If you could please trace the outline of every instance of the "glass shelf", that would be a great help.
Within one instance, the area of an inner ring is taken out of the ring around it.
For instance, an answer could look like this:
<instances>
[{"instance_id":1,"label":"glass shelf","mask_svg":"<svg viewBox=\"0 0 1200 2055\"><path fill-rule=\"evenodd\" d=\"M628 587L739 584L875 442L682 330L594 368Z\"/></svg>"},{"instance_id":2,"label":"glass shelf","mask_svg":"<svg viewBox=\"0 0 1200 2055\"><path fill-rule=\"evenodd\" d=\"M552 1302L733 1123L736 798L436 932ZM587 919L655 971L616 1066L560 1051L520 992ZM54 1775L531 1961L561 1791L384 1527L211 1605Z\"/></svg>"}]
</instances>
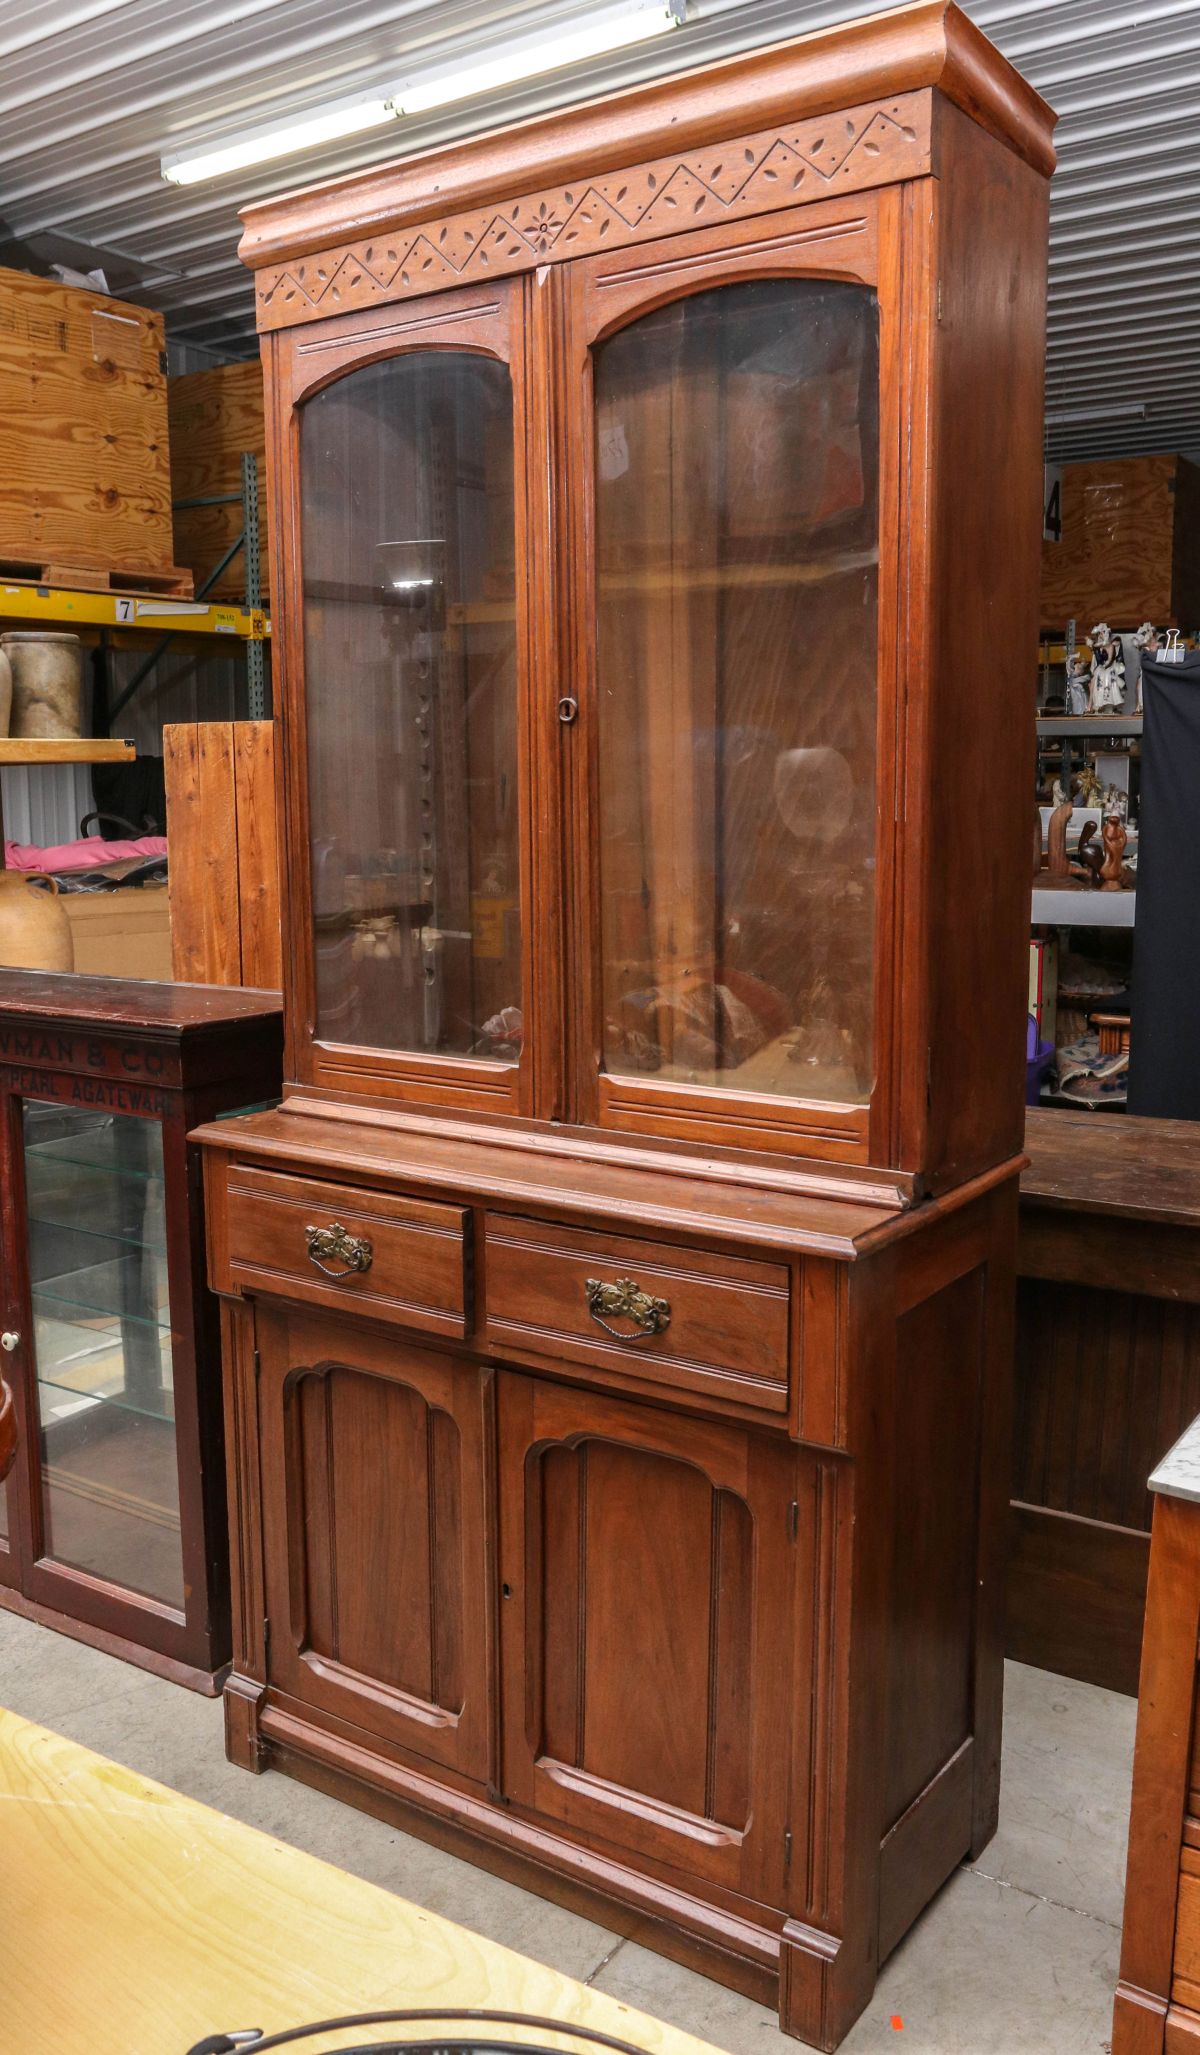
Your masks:
<instances>
[{"instance_id":1,"label":"glass shelf","mask_svg":"<svg viewBox=\"0 0 1200 2055\"><path fill-rule=\"evenodd\" d=\"M105 1116L96 1125L42 1140L35 1138L28 1142L26 1150L27 1177L36 1164L57 1163L104 1172L107 1177L115 1176L161 1185L163 1181L161 1160L139 1164L131 1160L130 1137L118 1129L113 1117ZM129 1126L140 1126L144 1123L130 1121Z\"/></svg>"},{"instance_id":2,"label":"glass shelf","mask_svg":"<svg viewBox=\"0 0 1200 2055\"><path fill-rule=\"evenodd\" d=\"M162 1417L173 1416L173 1369L170 1337L146 1323L143 1330L150 1344L135 1364L129 1358L121 1324L107 1315L107 1324L97 1325L94 1317L72 1318L65 1301L61 1312L39 1306L35 1297L34 1324L39 1383L81 1399L103 1400Z\"/></svg>"},{"instance_id":3,"label":"glass shelf","mask_svg":"<svg viewBox=\"0 0 1200 2055\"><path fill-rule=\"evenodd\" d=\"M118 1304L103 1302L101 1297L87 1295L91 1288L74 1282L77 1277L94 1273L70 1273L64 1278L57 1278L34 1284L31 1289L36 1317L41 1300L55 1306L68 1307L84 1316L84 1321L97 1320L131 1324L168 1337L171 1331L169 1317L124 1309ZM103 1280L99 1288L102 1293L107 1289ZM98 1271L109 1266L93 1266Z\"/></svg>"},{"instance_id":4,"label":"glass shelf","mask_svg":"<svg viewBox=\"0 0 1200 2055\"><path fill-rule=\"evenodd\" d=\"M114 1246L147 1250L166 1262L165 1221L161 1216L151 1220L149 1232L130 1225L113 1228L105 1226L81 1225L71 1213L89 1210L82 1202L82 1195L76 1194L76 1205L64 1193L58 1203L62 1210L56 1214L46 1210L47 1202L39 1196L36 1210L30 1205L28 1215L31 1243L36 1247L35 1234L39 1232L82 1237L86 1245L107 1242Z\"/></svg>"},{"instance_id":5,"label":"glass shelf","mask_svg":"<svg viewBox=\"0 0 1200 2055\"><path fill-rule=\"evenodd\" d=\"M157 1421L170 1427L174 1425L173 1391L169 1386L161 1392L159 1405L135 1399L123 1392L104 1392L81 1391L71 1384L41 1375L39 1379L39 1408L43 1434L47 1434L53 1443L55 1427L82 1416L83 1412L103 1408L113 1413L133 1415L140 1419Z\"/></svg>"}]
</instances>

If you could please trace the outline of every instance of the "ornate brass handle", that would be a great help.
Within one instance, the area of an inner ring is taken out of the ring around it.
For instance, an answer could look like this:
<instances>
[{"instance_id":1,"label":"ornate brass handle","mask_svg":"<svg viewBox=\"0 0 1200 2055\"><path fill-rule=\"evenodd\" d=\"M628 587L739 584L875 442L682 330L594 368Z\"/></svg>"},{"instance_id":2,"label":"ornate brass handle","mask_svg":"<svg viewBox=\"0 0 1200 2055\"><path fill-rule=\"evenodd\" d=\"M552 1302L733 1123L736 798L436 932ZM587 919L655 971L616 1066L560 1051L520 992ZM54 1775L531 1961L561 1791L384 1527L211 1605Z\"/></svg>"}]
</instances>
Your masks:
<instances>
[{"instance_id":1,"label":"ornate brass handle","mask_svg":"<svg viewBox=\"0 0 1200 2055\"><path fill-rule=\"evenodd\" d=\"M670 1322L671 1310L669 1301L648 1295L630 1278L620 1278L610 1284L591 1277L585 1281L588 1310L595 1321L609 1334L622 1341L643 1341L666 1330ZM630 1318L641 1332L632 1335L611 1325L605 1315Z\"/></svg>"},{"instance_id":2,"label":"ornate brass handle","mask_svg":"<svg viewBox=\"0 0 1200 2055\"><path fill-rule=\"evenodd\" d=\"M335 1222L328 1227L306 1226L305 1231L307 1253L310 1261L328 1277L338 1280L355 1273L364 1273L370 1268L373 1257L372 1243L366 1238L351 1235L341 1223ZM327 1258L341 1264L345 1268L333 1268Z\"/></svg>"}]
</instances>

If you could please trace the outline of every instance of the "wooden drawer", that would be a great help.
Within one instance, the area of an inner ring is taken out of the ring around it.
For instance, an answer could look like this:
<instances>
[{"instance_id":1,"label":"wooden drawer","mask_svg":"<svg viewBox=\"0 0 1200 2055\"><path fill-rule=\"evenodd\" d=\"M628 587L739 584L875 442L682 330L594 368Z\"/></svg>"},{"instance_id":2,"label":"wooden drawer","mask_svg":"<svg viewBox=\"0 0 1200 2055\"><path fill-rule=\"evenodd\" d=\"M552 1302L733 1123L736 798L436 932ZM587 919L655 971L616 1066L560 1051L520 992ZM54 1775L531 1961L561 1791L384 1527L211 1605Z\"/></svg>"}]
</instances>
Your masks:
<instances>
[{"instance_id":1,"label":"wooden drawer","mask_svg":"<svg viewBox=\"0 0 1200 2055\"><path fill-rule=\"evenodd\" d=\"M654 1241L603 1235L491 1213L485 1216L487 1345L498 1351L545 1360L565 1356L632 1380L683 1388L783 1413L787 1404L789 1273L784 1265L683 1248ZM627 1282L659 1308L637 1301L644 1326L631 1314L618 1312L594 1287L620 1287Z\"/></svg>"},{"instance_id":2,"label":"wooden drawer","mask_svg":"<svg viewBox=\"0 0 1200 2055\"><path fill-rule=\"evenodd\" d=\"M261 1292L335 1308L352 1306L367 1316L458 1338L466 1333L468 1300L467 1212L461 1208L347 1187L233 1164L228 1175L228 1280L233 1289ZM333 1231L330 1242L315 1242L311 1232ZM367 1267L349 1268L356 1259Z\"/></svg>"}]
</instances>

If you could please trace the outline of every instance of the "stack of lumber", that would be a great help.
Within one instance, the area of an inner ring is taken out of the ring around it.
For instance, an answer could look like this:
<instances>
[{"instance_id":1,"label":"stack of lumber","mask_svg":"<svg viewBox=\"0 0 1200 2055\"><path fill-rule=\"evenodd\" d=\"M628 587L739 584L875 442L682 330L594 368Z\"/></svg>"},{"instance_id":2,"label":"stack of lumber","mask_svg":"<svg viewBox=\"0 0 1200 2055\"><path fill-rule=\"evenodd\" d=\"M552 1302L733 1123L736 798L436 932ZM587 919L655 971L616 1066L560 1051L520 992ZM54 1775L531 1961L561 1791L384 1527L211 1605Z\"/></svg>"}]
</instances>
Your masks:
<instances>
[{"instance_id":1,"label":"stack of lumber","mask_svg":"<svg viewBox=\"0 0 1200 2055\"><path fill-rule=\"evenodd\" d=\"M241 453L254 452L258 462L260 541L260 588L264 605L269 591L263 384L261 364L258 358L172 378L168 390L171 460L174 496L176 501L241 492ZM243 527L241 501L223 505L175 511L175 553L178 561L190 569L199 589ZM241 603L246 594L246 560L240 551L207 595L210 600Z\"/></svg>"},{"instance_id":2,"label":"stack of lumber","mask_svg":"<svg viewBox=\"0 0 1200 2055\"><path fill-rule=\"evenodd\" d=\"M176 566L173 555L164 335L161 315L99 293L0 267L0 421L4 422L0 486L0 577L94 590L142 590L189 597L191 576Z\"/></svg>"}]
</instances>

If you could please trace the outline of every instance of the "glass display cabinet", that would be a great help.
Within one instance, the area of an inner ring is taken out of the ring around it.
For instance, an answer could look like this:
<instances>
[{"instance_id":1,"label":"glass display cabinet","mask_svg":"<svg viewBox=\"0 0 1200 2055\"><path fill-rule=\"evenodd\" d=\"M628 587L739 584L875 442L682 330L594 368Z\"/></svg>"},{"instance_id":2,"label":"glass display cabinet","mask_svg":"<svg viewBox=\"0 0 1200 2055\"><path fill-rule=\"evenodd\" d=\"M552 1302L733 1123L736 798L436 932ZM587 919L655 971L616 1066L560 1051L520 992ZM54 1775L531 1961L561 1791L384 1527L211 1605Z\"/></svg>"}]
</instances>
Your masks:
<instances>
[{"instance_id":1,"label":"glass display cabinet","mask_svg":"<svg viewBox=\"0 0 1200 2055\"><path fill-rule=\"evenodd\" d=\"M0 971L0 1176L5 1194L0 1345L20 1427L18 1465L0 1490L0 1601L210 1692L229 1655L229 1605L217 1309L196 1267L203 1234L198 1161L184 1139L192 1122L278 1093L281 1023L274 994Z\"/></svg>"},{"instance_id":2,"label":"glass display cabinet","mask_svg":"<svg viewBox=\"0 0 1200 2055\"><path fill-rule=\"evenodd\" d=\"M776 2004L790 2033L833 2048L869 1998L877 1967L954 1865L989 1839L997 1808L1013 1248L1022 1133L1028 889L1024 740L1035 678L1049 112L957 9L937 0L668 80L248 212L272 431L275 561L283 667L286 1096L279 1110L205 1129L210 1280L226 1301L239 1623L225 1702L229 1753L250 1769L275 1763L499 1867Z\"/></svg>"}]
</instances>

